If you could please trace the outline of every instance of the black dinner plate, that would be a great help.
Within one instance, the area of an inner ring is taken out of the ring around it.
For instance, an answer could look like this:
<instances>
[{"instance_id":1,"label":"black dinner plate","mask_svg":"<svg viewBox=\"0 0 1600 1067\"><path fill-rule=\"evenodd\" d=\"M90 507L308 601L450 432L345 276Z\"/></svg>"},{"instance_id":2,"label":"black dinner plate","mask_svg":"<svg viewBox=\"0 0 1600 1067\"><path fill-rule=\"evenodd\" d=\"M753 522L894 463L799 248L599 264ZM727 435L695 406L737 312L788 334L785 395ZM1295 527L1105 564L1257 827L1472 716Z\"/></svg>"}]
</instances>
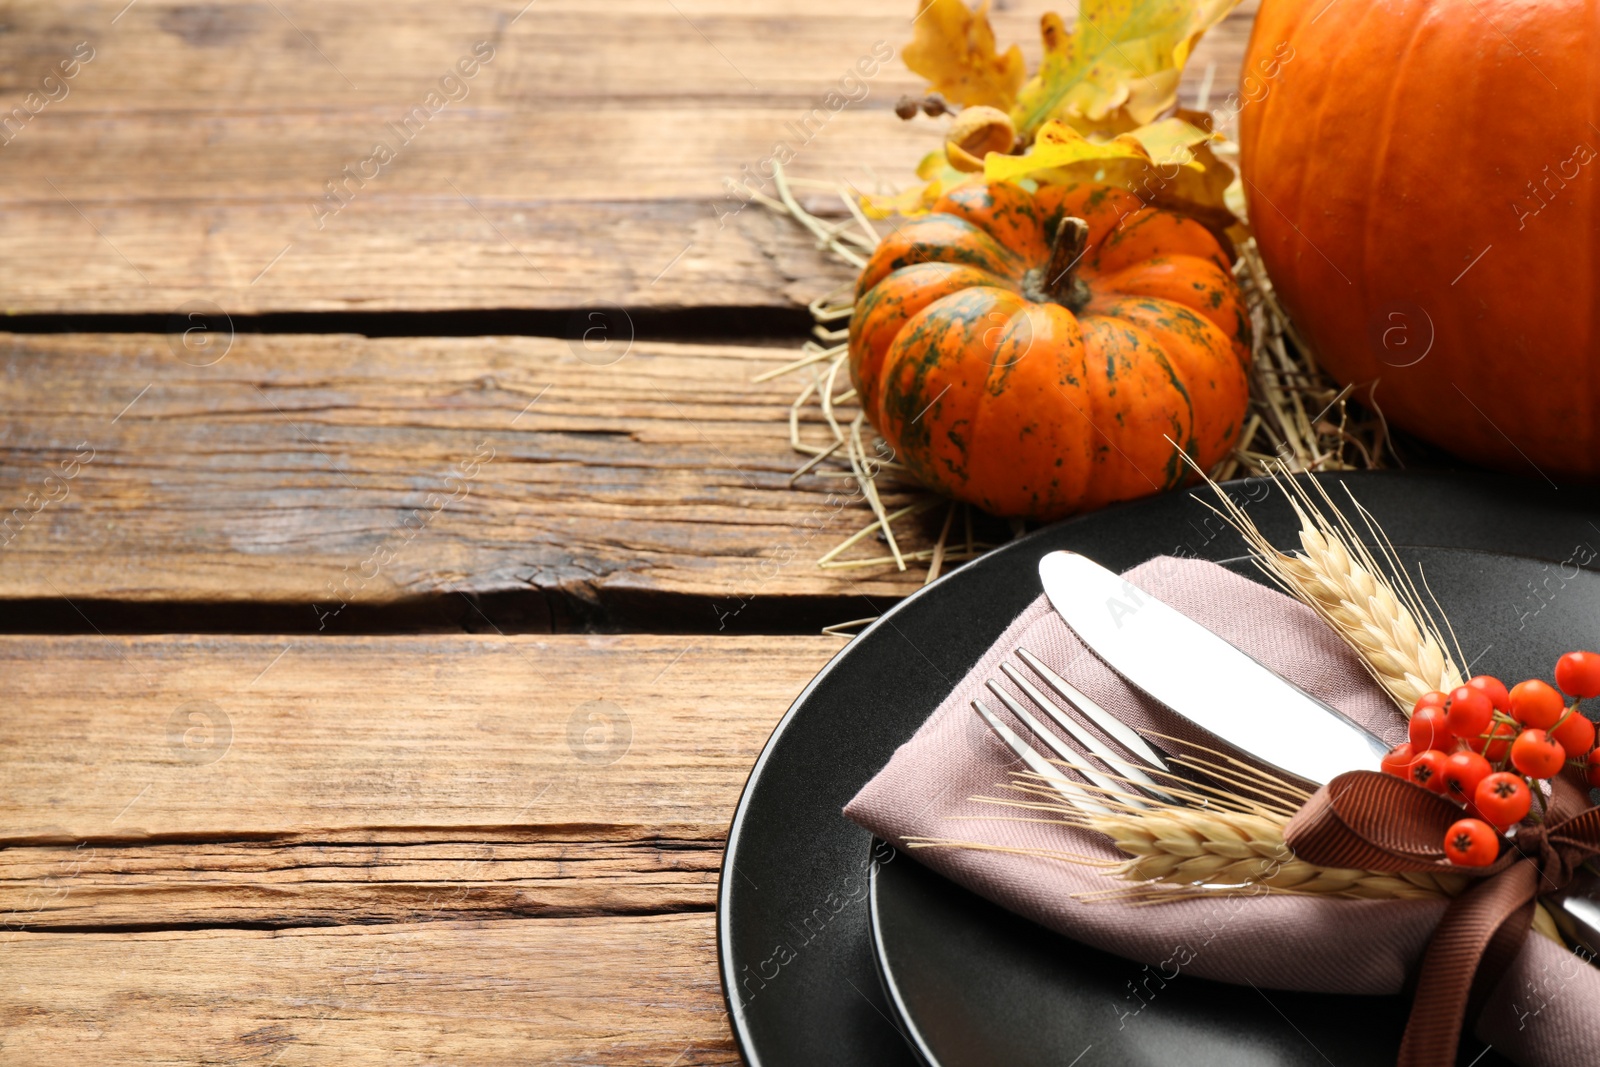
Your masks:
<instances>
[{"instance_id":1,"label":"black dinner plate","mask_svg":"<svg viewBox=\"0 0 1600 1067\"><path fill-rule=\"evenodd\" d=\"M1314 1067L1393 1064L1405 1025L1409 1002L1394 996L1333 996L1244 987L1164 972L1085 946L1014 915L914 862L902 859L875 867L870 900L872 943L892 1016L926 1067L1173 1067ZM1457 1067L1510 1067L1509 1061L1467 1036L1458 1051Z\"/></svg>"},{"instance_id":2,"label":"black dinner plate","mask_svg":"<svg viewBox=\"0 0 1600 1067\"><path fill-rule=\"evenodd\" d=\"M914 1040L938 1066L1049 1063L1062 1067L1094 1043L1093 1063L1326 1063L1313 1040L1296 1045L1277 1033L1308 1025L1295 1015L1280 1029L1251 988L1187 980L1169 986L1169 1018L1121 1042L1101 1033L1111 1008L1087 1009L1092 999L1121 1001L1130 966L1016 919L901 859L842 816L840 809L910 735L1039 590L1035 563L1044 552L1071 547L1118 571L1165 553L1238 562L1244 547L1202 504L1196 491L1164 495L1049 526L967 565L890 609L828 664L780 721L753 769L732 824L718 892L719 963L734 1034L751 1066L915 1067ZM1372 472L1319 477L1326 483L1345 481L1409 559L1424 561L1431 586L1447 609L1475 669L1519 677L1547 675L1559 650L1600 642L1600 513L1596 494L1496 476ZM1332 1027L1324 1037L1342 1062L1391 1062L1405 1008L1397 998L1317 997L1266 992L1303 1015L1362 1018L1362 1026ZM1295 522L1281 498L1239 481L1228 486L1275 545L1293 547ZM1019 1045L1013 1025L1030 1005L1054 1004L1050 1024ZM883 993L870 922L875 871L883 961L901 1004ZM1158 1001L1140 1013L1145 1023L1160 1016Z\"/></svg>"}]
</instances>

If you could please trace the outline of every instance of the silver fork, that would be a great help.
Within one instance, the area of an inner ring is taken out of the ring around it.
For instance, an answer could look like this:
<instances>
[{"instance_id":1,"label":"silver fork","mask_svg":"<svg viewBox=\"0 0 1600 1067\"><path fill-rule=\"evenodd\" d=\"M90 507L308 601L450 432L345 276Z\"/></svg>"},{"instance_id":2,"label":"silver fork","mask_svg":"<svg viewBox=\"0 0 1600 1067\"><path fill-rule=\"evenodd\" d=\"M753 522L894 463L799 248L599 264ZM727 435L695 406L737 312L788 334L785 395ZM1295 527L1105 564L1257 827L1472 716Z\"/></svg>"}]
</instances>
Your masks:
<instances>
[{"instance_id":1,"label":"silver fork","mask_svg":"<svg viewBox=\"0 0 1600 1067\"><path fill-rule=\"evenodd\" d=\"M1176 802L1142 767L1170 774L1170 768L1158 753L1133 731L1048 667L1028 649L1018 647L1016 657L1066 705L1082 714L1128 754L1121 754L1063 710L1008 661L1000 665L1001 672L1038 708L1083 748L1074 749L992 678L987 680L986 687L1020 723L1060 761L1103 790L1125 795L1129 804L1145 807L1132 790L1167 803ZM1025 741L980 700L972 700L972 707L988 726L1029 769L1047 781L1070 805L1106 814L1108 808ZM1123 779L1109 777L1093 765L1095 761Z\"/></svg>"}]
</instances>

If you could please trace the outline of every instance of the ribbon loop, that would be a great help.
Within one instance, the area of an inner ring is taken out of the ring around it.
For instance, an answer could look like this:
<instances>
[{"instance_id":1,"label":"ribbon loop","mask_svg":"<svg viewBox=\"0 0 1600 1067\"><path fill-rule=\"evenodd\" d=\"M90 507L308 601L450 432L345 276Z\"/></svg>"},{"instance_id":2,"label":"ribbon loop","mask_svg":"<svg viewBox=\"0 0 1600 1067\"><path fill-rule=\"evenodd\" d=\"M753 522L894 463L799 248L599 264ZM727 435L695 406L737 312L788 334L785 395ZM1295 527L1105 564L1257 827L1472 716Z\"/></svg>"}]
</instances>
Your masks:
<instances>
[{"instance_id":1,"label":"ribbon loop","mask_svg":"<svg viewBox=\"0 0 1600 1067\"><path fill-rule=\"evenodd\" d=\"M1600 855L1600 808L1586 806L1584 793L1570 781L1555 778L1543 823L1519 825L1509 848L1490 867L1457 867L1447 861L1442 843L1449 826L1464 816L1461 808L1443 797L1397 777L1367 770L1343 773L1318 790L1285 827L1284 841L1298 858L1317 865L1389 872L1444 870L1480 879L1449 904L1426 950L1429 965L1421 970L1399 1060L1400 1067L1452 1067L1469 1006L1480 1003L1490 983L1477 981L1480 975L1497 976L1522 948L1538 897L1565 889L1586 859Z\"/></svg>"}]
</instances>

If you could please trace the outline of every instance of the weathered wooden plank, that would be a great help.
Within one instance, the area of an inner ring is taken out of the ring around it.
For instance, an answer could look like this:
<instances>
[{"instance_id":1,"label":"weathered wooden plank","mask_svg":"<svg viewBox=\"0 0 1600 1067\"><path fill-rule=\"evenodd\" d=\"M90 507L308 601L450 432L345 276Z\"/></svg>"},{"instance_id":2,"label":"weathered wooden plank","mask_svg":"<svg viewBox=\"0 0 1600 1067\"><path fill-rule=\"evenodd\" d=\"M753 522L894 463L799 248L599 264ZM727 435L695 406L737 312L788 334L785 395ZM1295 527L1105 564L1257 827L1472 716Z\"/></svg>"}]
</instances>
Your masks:
<instances>
[{"instance_id":1,"label":"weathered wooden plank","mask_svg":"<svg viewBox=\"0 0 1600 1067\"><path fill-rule=\"evenodd\" d=\"M6 789L0 799L0 923L6 981L0 984L0 1044L7 1064L122 1062L735 1064L716 976L712 901L722 833L748 767L775 720L838 643L820 638L508 637L269 638L114 637L0 637L0 669L9 683L0 729Z\"/></svg>"},{"instance_id":2,"label":"weathered wooden plank","mask_svg":"<svg viewBox=\"0 0 1600 1067\"><path fill-rule=\"evenodd\" d=\"M380 856L422 873L483 868L480 856L454 842L493 843L497 857L480 880L554 877L549 865L603 840L645 875L671 866L674 847L705 851L721 839L752 762L780 715L840 643L823 637L691 638L632 636L509 637L470 635L300 639L257 637L0 637L0 672L8 683L0 724L5 790L0 791L0 846L99 847L104 855L66 880L116 880L111 846L263 842L262 871L280 870L326 846L403 847ZM196 851L197 881L209 866L224 879L234 850ZM126 861L181 874L180 850L169 850ZM30 853L31 877L45 880L60 851ZM704 865L693 859L681 873L694 883Z\"/></svg>"},{"instance_id":3,"label":"weathered wooden plank","mask_svg":"<svg viewBox=\"0 0 1600 1067\"><path fill-rule=\"evenodd\" d=\"M791 173L862 183L905 181L933 139L930 123L902 124L889 113L894 99L921 86L897 58L877 59L906 41L916 5L902 0L807 5L719 0L594 4L567 2L271 4L235 0L203 5L113 1L11 8L0 42L0 111L11 116L0 155L0 301L11 313L168 312L193 299L209 299L236 315L270 311L571 307L597 297L628 305L795 307L843 276L796 227L752 207L732 215L722 179L761 169L780 141L795 152ZM1185 84L1190 100L1212 65L1213 102L1234 80L1254 5L1247 4L1201 43ZM1038 54L1037 15L1055 4L1026 0L997 15L998 35ZM477 72L440 87L462 59ZM394 132L418 106L439 109ZM849 103L834 112L827 94L842 89ZM75 76L43 82L64 61Z\"/></svg>"},{"instance_id":4,"label":"weathered wooden plank","mask_svg":"<svg viewBox=\"0 0 1600 1067\"><path fill-rule=\"evenodd\" d=\"M355 1067L421 1064L602 1064L619 1067L737 1063L716 976L713 916L679 916L417 924L278 931L221 930L132 934L0 933L5 980L0 982L0 1057L15 1067L53 1067L88 1063L255 1063L289 1067L335 1063Z\"/></svg>"},{"instance_id":5,"label":"weathered wooden plank","mask_svg":"<svg viewBox=\"0 0 1600 1067\"><path fill-rule=\"evenodd\" d=\"M250 924L277 927L531 917L654 914L714 910L722 843L721 832L679 838L658 827L562 831L538 826L509 841L510 833L482 834L483 839L429 842L407 840L428 835L392 831L342 832L320 841L288 844L280 840L152 845L106 843L8 848L0 852L0 929L211 927Z\"/></svg>"},{"instance_id":6,"label":"weathered wooden plank","mask_svg":"<svg viewBox=\"0 0 1600 1067\"><path fill-rule=\"evenodd\" d=\"M10 415L1 425L0 598L29 605L7 613L6 628L182 627L183 615L127 624L122 604L232 605L210 628L347 632L373 626L371 612L404 609L434 625L536 629L628 623L677 630L806 630L879 612L859 596L896 597L916 587L922 572L818 570L818 556L872 519L852 481L812 475L788 484L800 460L786 442L794 378L754 385L752 376L793 358L793 350L637 342L613 336L609 349L540 338L380 339L239 334L190 353L175 336L0 335L0 370ZM927 548L944 515L939 510L897 527L906 549ZM912 492L884 483L886 505L899 506ZM223 357L210 367L189 366L174 351L196 360Z\"/></svg>"}]
</instances>

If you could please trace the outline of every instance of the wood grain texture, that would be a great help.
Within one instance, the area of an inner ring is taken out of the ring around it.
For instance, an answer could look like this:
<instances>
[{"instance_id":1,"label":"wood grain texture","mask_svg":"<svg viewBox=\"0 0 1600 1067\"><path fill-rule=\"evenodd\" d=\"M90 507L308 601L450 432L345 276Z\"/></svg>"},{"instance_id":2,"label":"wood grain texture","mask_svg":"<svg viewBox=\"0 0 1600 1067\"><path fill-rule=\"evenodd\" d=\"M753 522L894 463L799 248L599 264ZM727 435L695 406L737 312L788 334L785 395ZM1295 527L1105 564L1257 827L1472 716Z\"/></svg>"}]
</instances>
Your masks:
<instances>
[{"instance_id":1,"label":"wood grain texture","mask_svg":"<svg viewBox=\"0 0 1600 1067\"><path fill-rule=\"evenodd\" d=\"M890 111L895 98L922 87L895 55L858 84L843 82L860 61L906 42L915 5L905 0L832 1L799 9L773 0L632 0L600 6L568 0L536 2L275 4L236 0L201 5L114 0L48 6L8 4L0 48L0 112L14 115L0 151L0 297L10 313L167 312L194 299L209 299L235 315L273 311L572 307L598 298L633 307L801 306L846 276L791 224L755 206L735 212L722 181L762 167L780 141L794 151L791 174L859 183L904 182L938 135L932 122L902 123ZM1184 83L1190 100L1211 66L1214 103L1235 80L1254 4L1245 5L1201 42ZM1058 4L1025 0L996 15L997 35L1038 56L1038 14ZM428 96L479 41L493 49L493 59L431 105ZM94 56L45 96L43 79L83 43ZM439 106L402 138L392 126L423 105ZM843 84L851 103L834 112L826 98ZM329 181L340 185L337 213L324 199Z\"/></svg>"},{"instance_id":2,"label":"wood grain texture","mask_svg":"<svg viewBox=\"0 0 1600 1067\"><path fill-rule=\"evenodd\" d=\"M713 917L709 914L652 917L526 920L485 923L447 922L271 932L225 930L108 934L0 933L0 1056L9 1067L94 1063L314 1065L555 1064L655 1067L737 1063L717 978Z\"/></svg>"},{"instance_id":3,"label":"wood grain texture","mask_svg":"<svg viewBox=\"0 0 1600 1067\"><path fill-rule=\"evenodd\" d=\"M7 1065L109 1062L320 1064L545 1063L628 1065L736 1064L716 974L713 904L721 841L749 767L782 711L839 645L827 638L487 637L470 635L377 638L117 637L0 637L0 673L9 683L0 723L6 789L0 795L0 1053Z\"/></svg>"},{"instance_id":4,"label":"wood grain texture","mask_svg":"<svg viewBox=\"0 0 1600 1067\"><path fill-rule=\"evenodd\" d=\"M541 828L499 834L370 832L377 840L351 840L348 831L315 841L271 840L134 846L125 842L12 848L0 852L0 929L75 929L258 925L276 928L470 919L679 913L714 910L723 839L720 829L639 827ZM425 841L427 837L470 836L471 840Z\"/></svg>"},{"instance_id":5,"label":"wood grain texture","mask_svg":"<svg viewBox=\"0 0 1600 1067\"><path fill-rule=\"evenodd\" d=\"M753 375L791 359L794 350L615 341L602 367L578 358L583 346L539 338L377 339L239 334L219 363L196 368L176 359L173 338L157 335L0 335L0 375L12 414L3 421L0 598L30 604L8 614L7 628L114 629L129 603L234 604L228 628L352 632L364 611L414 606L436 626L545 630L583 623L708 632L755 627L804 631L878 613L880 601L916 589L923 570L819 571L815 559L872 518L851 481L813 476L788 484L800 460L786 443L793 378L752 385ZM900 526L901 545L924 548L937 533L942 511ZM911 490L884 484L888 507L908 501Z\"/></svg>"},{"instance_id":6,"label":"wood grain texture","mask_svg":"<svg viewBox=\"0 0 1600 1067\"><path fill-rule=\"evenodd\" d=\"M0 1063L28 1065L103 1063L735 1065L717 976L713 906L723 837L750 767L776 721L841 642L821 637L737 636L871 616L918 584L921 574L818 572L813 559L867 519L843 481L788 478L797 463L782 432L794 383L749 381L793 354L785 349L623 341L624 318L601 315L604 349L532 338L370 339L353 336L0 335L0 630L0 868ZM7 314L168 316L197 304L228 314L546 309L587 330L592 308L747 309L769 323L849 277L790 222L728 199L723 180L762 166L781 139L796 151L791 174L871 184L907 181L938 127L893 119L892 101L921 84L892 57L839 113L815 111L876 43L908 39L911 0L689 0L394 2L71 0L59 5L0 3L0 303ZM1208 80L1215 100L1233 81L1253 4L1208 36L1184 81L1186 99ZM999 36L1037 57L1040 0L1021 0L996 14ZM479 41L494 49L454 101L427 99ZM577 628L682 631L684 636L528 636L493 632ZM906 547L926 547L940 515L900 529ZM76 55L65 93L44 77ZM381 140L395 154L354 179ZM123 636L201 627L215 635Z\"/></svg>"},{"instance_id":7,"label":"wood grain texture","mask_svg":"<svg viewBox=\"0 0 1600 1067\"><path fill-rule=\"evenodd\" d=\"M0 637L0 669L8 683L0 730L7 788L0 795L0 845L100 845L259 841L279 843L291 861L322 844L544 843L548 851L504 853L535 866L584 841L639 845L640 869L653 869L676 841L694 849L721 839L752 763L781 714L841 642L824 637L696 638L613 636L534 638L467 635L304 639L257 637L102 637ZM434 867L479 862L466 849L454 858L420 849L401 862Z\"/></svg>"}]
</instances>

